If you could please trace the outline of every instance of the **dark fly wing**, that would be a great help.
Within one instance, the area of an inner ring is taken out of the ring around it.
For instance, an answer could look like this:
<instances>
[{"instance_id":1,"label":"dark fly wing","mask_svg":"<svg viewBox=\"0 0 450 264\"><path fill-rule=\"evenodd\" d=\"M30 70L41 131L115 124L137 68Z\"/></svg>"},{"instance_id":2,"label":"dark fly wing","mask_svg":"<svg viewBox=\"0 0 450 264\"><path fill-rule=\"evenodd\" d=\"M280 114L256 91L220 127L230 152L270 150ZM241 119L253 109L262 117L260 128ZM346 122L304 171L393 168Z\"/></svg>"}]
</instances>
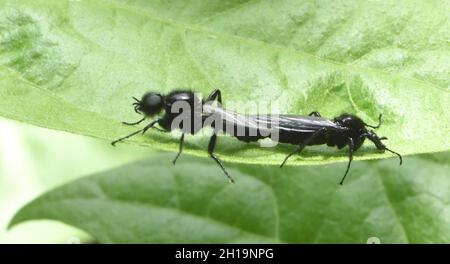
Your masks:
<instances>
[{"instance_id":1,"label":"dark fly wing","mask_svg":"<svg viewBox=\"0 0 450 264\"><path fill-rule=\"evenodd\" d=\"M346 129L329 120L321 117L293 115L245 115L230 111L211 105L204 105L204 116L214 116L219 118L227 124L232 124L238 127L245 127L258 130L262 132L264 131L269 132L275 130L280 130L288 132L302 132L306 133L313 132L325 127L329 129Z\"/></svg>"},{"instance_id":2,"label":"dark fly wing","mask_svg":"<svg viewBox=\"0 0 450 264\"><path fill-rule=\"evenodd\" d=\"M294 132L314 132L320 129L325 127L329 129L344 129L330 120L320 117L311 116L289 115L253 115L248 117L258 123L258 127L269 127L272 129L277 129L285 131Z\"/></svg>"}]
</instances>

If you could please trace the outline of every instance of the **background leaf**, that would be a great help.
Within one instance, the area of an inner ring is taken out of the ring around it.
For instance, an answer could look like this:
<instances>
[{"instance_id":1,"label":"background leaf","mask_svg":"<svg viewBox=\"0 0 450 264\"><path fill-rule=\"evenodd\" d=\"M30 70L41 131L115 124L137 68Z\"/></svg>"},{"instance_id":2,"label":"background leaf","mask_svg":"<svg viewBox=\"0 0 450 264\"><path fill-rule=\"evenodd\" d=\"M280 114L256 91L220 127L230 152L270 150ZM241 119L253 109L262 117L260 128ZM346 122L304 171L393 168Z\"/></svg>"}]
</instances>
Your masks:
<instances>
[{"instance_id":1,"label":"background leaf","mask_svg":"<svg viewBox=\"0 0 450 264\"><path fill-rule=\"evenodd\" d=\"M278 105L280 113L304 114L318 109L323 115L332 117L344 112L353 112L369 122L375 122L379 112L384 114L385 122L379 133L390 138L389 146L402 154L410 154L448 150L449 98L449 2L399 1L307 1L300 3L296 1L193 1L189 2L92 0L88 1L31 0L19 1L0 0L0 115L32 124L112 140L133 130L119 126L119 121L137 119L129 105L131 96L138 96L147 90L168 91L178 87L189 87L205 95L215 88L223 90L225 103L239 100L266 101ZM274 148L259 148L257 144L246 145L230 138L221 138L217 149L223 159L238 162L278 164L292 147L286 146ZM291 164L314 164L346 160L346 153L320 148L304 152L302 158L292 159ZM133 138L133 143L174 151L178 149L176 140L170 135L152 131L151 136ZM206 136L190 138L186 152L206 157ZM390 156L376 153L373 147L365 147L355 159L368 159Z\"/></svg>"},{"instance_id":2,"label":"background leaf","mask_svg":"<svg viewBox=\"0 0 450 264\"><path fill-rule=\"evenodd\" d=\"M55 187L85 175L103 171L147 157L153 153L149 149L130 146L122 147L121 151L111 152L111 148L101 140L97 140L87 137L50 130L24 124L0 118L0 244L11 243L66 243L75 237L83 242L93 240L85 233L61 223L56 224L52 221L33 221L11 231L7 230L8 223L18 210L26 203L41 194Z\"/></svg>"},{"instance_id":3,"label":"background leaf","mask_svg":"<svg viewBox=\"0 0 450 264\"><path fill-rule=\"evenodd\" d=\"M377 237L384 243L450 243L450 205L449 152L436 155L426 155L410 157L407 166L401 167L388 160L383 161L355 162L348 180L344 186L336 184L344 170L344 165L293 167L281 170L275 166L247 165L230 165L230 172L236 177L236 184L228 184L215 163L209 160L183 156L176 167L170 165L171 155L162 155L80 179L55 189L31 202L18 212L12 221L11 225L34 219L53 219L81 228L103 243L208 243L261 242L316 243L332 242L365 243L369 237Z\"/></svg>"}]
</instances>

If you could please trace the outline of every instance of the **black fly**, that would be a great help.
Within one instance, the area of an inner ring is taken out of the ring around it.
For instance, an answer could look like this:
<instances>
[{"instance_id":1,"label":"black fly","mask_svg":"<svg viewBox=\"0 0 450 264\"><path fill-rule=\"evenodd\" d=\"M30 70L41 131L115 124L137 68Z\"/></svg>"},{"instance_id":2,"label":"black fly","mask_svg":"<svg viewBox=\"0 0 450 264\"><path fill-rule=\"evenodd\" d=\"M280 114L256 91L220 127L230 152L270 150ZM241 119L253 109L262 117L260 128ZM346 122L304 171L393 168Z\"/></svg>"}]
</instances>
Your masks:
<instances>
[{"instance_id":1,"label":"black fly","mask_svg":"<svg viewBox=\"0 0 450 264\"><path fill-rule=\"evenodd\" d=\"M142 119L134 123L123 123L129 125L137 125L149 117L157 114L164 110L165 114L160 118L153 121L144 128L124 137L112 142L113 145L136 134L145 132L157 124L165 131L170 131L174 129L179 129L183 132L180 141L179 151L173 161L174 165L183 150L184 133L196 134L202 127L209 126L214 127L214 132L210 139L208 150L209 155L216 161L230 181L234 181L225 169L222 163L213 153L216 143L217 133L222 132L228 133L242 141L249 142L269 137L275 132L278 137L274 140L280 143L290 143L298 146L283 161L280 166L281 168L291 156L300 153L307 145L318 145L325 144L329 146L335 146L339 149L349 146L349 159L345 173L340 183L342 185L349 171L354 152L360 148L366 139L372 141L378 150L388 151L398 156L402 165L402 156L386 147L382 142L387 137L378 137L376 133L368 128L380 128L382 115L379 116L379 122L376 126L368 125L357 116L349 114L343 114L331 120L324 118L317 112L312 112L308 116L294 115L245 115L225 110L221 106L222 101L220 90L214 90L204 102L189 91L174 91L164 96L157 93L147 93L139 100L135 98L135 112L145 114ZM172 106L179 101L185 102L193 111L189 112L190 122L188 126L181 124L173 127L173 122L181 112L173 111ZM214 106L210 103L216 99L219 106ZM210 117L216 117L212 123Z\"/></svg>"},{"instance_id":2,"label":"black fly","mask_svg":"<svg viewBox=\"0 0 450 264\"><path fill-rule=\"evenodd\" d=\"M203 126L204 117L202 108L205 103L217 100L220 106L222 102L220 90L214 90L204 102L191 91L187 90L175 90L166 95L162 95L158 93L150 92L144 94L140 100L133 98L136 102L133 103L135 112L145 116L138 121L133 123L123 122L126 125L137 125L144 121L146 118L154 116L164 111L163 116L151 122L142 129L136 131L126 136L116 140L111 143L113 146L119 142L140 133L144 133L152 127L164 132L168 132L177 129L181 130L182 134L180 139L179 150L173 161L174 165L182 152L185 133L197 134ZM220 167L231 183L235 181L229 174L224 167L222 162L214 153L217 137L215 133L210 138L208 149L208 154ZM182 108L183 104L190 111L187 111L188 118L190 125L185 122L175 123L174 121L186 110ZM157 123L162 129L155 127Z\"/></svg>"}]
</instances>

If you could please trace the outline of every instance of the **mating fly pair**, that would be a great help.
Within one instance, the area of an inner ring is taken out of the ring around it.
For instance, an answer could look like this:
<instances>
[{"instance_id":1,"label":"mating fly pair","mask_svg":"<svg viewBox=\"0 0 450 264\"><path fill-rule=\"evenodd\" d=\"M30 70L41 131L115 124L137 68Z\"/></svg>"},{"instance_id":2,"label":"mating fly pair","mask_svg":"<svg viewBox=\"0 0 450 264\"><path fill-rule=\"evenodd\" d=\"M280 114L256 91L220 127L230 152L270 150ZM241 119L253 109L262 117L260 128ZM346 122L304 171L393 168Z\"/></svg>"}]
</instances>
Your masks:
<instances>
[{"instance_id":1,"label":"mating fly pair","mask_svg":"<svg viewBox=\"0 0 450 264\"><path fill-rule=\"evenodd\" d=\"M268 129L277 133L277 142L296 145L295 149L284 159L280 166L281 168L291 156L300 153L307 145L319 145L324 144L341 149L348 145L349 151L348 155L349 159L345 173L340 182L341 186L349 171L354 152L360 148L366 139L372 141L378 150L390 152L398 156L402 165L402 156L386 147L382 142L387 137L379 137L371 128L375 129L381 126L381 114L379 118L379 122L376 126L368 125L357 116L349 114L343 114L331 120L324 118L317 112L313 112L306 116L298 115L244 115L225 110L221 107L222 101L220 90L215 90L203 101L192 92L187 90L175 90L166 95L150 92L144 94L140 100L135 98L134 109L137 113L145 115L142 119L133 123L122 122L127 125L138 125L146 119L164 112L162 116L154 120L140 130L112 142L112 145L140 133L144 133L151 128L156 128L167 133L177 128L182 131L178 153L173 161L174 165L183 150L184 133L197 134L204 126L210 126L215 129L210 139L208 147L208 154L221 168L230 181L233 182L233 178L229 174L221 161L214 153L218 132L222 131L231 135L244 142L250 142L269 137ZM181 113L176 108L174 112L173 106L182 102L192 109L188 115L188 126L180 122L174 125L174 121L179 120ZM213 115L219 117L220 127L215 119L215 123L205 122ZM245 131L237 135L235 131ZM217 106L213 105L214 100L218 102Z\"/></svg>"}]
</instances>

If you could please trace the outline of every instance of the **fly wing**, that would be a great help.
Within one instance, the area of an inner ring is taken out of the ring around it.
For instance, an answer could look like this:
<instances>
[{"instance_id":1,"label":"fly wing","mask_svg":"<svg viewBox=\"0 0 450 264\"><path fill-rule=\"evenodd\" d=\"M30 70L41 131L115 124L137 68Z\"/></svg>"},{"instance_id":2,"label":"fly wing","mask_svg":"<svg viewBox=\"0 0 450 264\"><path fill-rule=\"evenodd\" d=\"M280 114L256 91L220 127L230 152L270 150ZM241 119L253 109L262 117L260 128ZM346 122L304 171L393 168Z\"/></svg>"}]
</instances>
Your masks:
<instances>
[{"instance_id":1,"label":"fly wing","mask_svg":"<svg viewBox=\"0 0 450 264\"><path fill-rule=\"evenodd\" d=\"M291 132L303 132L305 133L314 132L325 127L329 129L344 129L330 120L320 117L311 116L291 115L253 115L249 118L258 123L258 126L269 127L272 129L276 129Z\"/></svg>"},{"instance_id":2,"label":"fly wing","mask_svg":"<svg viewBox=\"0 0 450 264\"><path fill-rule=\"evenodd\" d=\"M307 133L314 132L325 127L329 129L346 129L329 120L321 117L310 116L290 115L245 115L223 109L212 105L206 104L203 109L206 116L210 116L214 115L223 121L228 124L233 124L239 127L245 127L263 132L264 131L269 132L275 130L280 130L288 132L302 132Z\"/></svg>"},{"instance_id":3,"label":"fly wing","mask_svg":"<svg viewBox=\"0 0 450 264\"><path fill-rule=\"evenodd\" d=\"M207 104L206 103L203 107L203 115L204 119L210 122L214 121L217 129L217 124L221 123L226 127L236 127L247 128L251 129L258 130L258 121L250 116L227 110L224 110L223 108Z\"/></svg>"}]
</instances>

